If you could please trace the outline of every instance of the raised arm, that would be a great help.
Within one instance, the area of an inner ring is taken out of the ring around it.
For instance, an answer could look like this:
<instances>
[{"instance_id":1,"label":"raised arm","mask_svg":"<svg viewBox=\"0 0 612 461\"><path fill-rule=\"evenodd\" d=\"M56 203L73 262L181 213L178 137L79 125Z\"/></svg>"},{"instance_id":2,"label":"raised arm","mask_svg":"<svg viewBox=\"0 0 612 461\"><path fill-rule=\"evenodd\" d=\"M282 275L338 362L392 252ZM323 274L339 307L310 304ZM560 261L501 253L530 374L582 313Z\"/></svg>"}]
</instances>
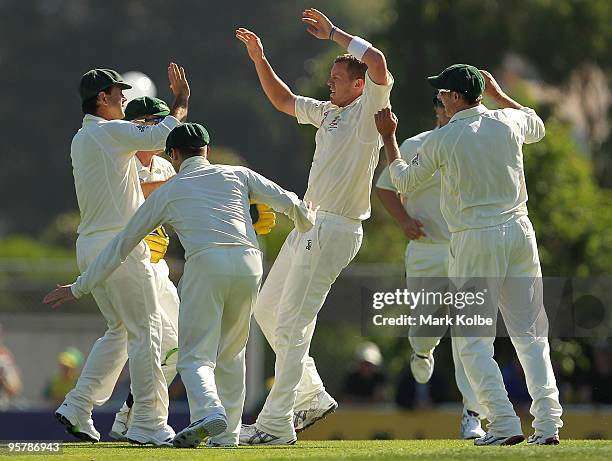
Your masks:
<instances>
[{"instance_id":1,"label":"raised arm","mask_svg":"<svg viewBox=\"0 0 612 461\"><path fill-rule=\"evenodd\" d=\"M170 112L170 115L182 122L186 121L188 110L188 103L190 95L190 88L186 76L184 68L179 66L175 63L171 62L168 67L168 77L171 90L174 95L175 99Z\"/></svg>"},{"instance_id":2,"label":"raised arm","mask_svg":"<svg viewBox=\"0 0 612 461\"><path fill-rule=\"evenodd\" d=\"M523 106L508 96L489 72L481 69L480 71L485 80L485 95L491 97L502 109L515 109L521 112L510 111L514 114L513 118L521 128L521 132L525 141L528 144L537 142L545 136L545 127L543 122L533 109Z\"/></svg>"},{"instance_id":3,"label":"raised arm","mask_svg":"<svg viewBox=\"0 0 612 461\"><path fill-rule=\"evenodd\" d=\"M386 61L384 54L368 42L356 36L354 36L335 26L322 12L314 8L308 8L303 13L302 21L308 25L307 31L318 39L334 41L368 66L368 73L372 81L379 85L388 85L388 75Z\"/></svg>"},{"instance_id":4,"label":"raised arm","mask_svg":"<svg viewBox=\"0 0 612 461\"><path fill-rule=\"evenodd\" d=\"M274 71L264 54L263 46L259 37L254 33L244 28L240 28L235 31L236 38L243 42L251 59L255 65L256 71L262 87L267 97L276 109L289 115L295 116L295 104L296 96Z\"/></svg>"}]
</instances>

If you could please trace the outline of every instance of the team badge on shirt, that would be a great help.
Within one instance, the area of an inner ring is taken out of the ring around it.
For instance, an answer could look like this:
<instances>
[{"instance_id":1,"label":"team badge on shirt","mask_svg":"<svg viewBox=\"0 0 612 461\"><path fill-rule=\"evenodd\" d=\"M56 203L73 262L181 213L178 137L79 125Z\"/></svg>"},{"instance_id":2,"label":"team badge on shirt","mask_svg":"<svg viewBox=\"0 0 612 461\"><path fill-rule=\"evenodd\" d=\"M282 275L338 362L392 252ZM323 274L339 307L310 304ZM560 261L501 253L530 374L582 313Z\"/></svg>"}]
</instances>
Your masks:
<instances>
[{"instance_id":1,"label":"team badge on shirt","mask_svg":"<svg viewBox=\"0 0 612 461\"><path fill-rule=\"evenodd\" d=\"M411 165L416 166L420 165L419 164L419 154L418 154L410 161Z\"/></svg>"}]
</instances>

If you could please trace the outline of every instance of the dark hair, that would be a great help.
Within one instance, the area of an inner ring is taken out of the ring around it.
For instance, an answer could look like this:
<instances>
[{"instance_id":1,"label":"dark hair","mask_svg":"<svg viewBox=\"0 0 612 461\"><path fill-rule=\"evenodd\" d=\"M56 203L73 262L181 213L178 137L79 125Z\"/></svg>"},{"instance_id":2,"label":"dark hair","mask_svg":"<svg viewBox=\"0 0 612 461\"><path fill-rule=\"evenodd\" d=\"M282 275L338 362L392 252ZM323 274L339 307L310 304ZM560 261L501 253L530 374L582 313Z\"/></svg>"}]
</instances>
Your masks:
<instances>
[{"instance_id":1,"label":"dark hair","mask_svg":"<svg viewBox=\"0 0 612 461\"><path fill-rule=\"evenodd\" d=\"M97 99L99 93L83 101L82 102L82 110L84 114L96 115L98 105L97 100ZM110 95L112 90L112 86L102 90L106 94Z\"/></svg>"},{"instance_id":2,"label":"dark hair","mask_svg":"<svg viewBox=\"0 0 612 461\"><path fill-rule=\"evenodd\" d=\"M359 79L365 79L365 75L367 71L368 67L365 63L359 60L355 57L349 54L339 55L335 60L334 63L346 63L347 67L348 74L350 79L354 80Z\"/></svg>"},{"instance_id":3,"label":"dark hair","mask_svg":"<svg viewBox=\"0 0 612 461\"><path fill-rule=\"evenodd\" d=\"M187 159L188 158L197 156L202 155L203 151L204 150L206 146L202 146L204 147L180 147L182 148L177 147L176 149L180 154L183 159Z\"/></svg>"},{"instance_id":4,"label":"dark hair","mask_svg":"<svg viewBox=\"0 0 612 461\"><path fill-rule=\"evenodd\" d=\"M482 100L482 95L475 96L466 94L464 93L459 93L467 104L472 105Z\"/></svg>"}]
</instances>

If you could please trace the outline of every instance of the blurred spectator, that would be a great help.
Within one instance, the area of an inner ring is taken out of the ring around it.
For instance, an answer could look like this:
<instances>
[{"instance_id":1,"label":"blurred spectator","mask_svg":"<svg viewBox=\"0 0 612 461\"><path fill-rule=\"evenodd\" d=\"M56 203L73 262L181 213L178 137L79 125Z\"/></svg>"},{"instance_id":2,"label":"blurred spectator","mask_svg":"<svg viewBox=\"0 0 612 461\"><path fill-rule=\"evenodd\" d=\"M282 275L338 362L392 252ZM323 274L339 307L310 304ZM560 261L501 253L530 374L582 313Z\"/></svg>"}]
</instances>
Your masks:
<instances>
[{"instance_id":1,"label":"blurred spectator","mask_svg":"<svg viewBox=\"0 0 612 461\"><path fill-rule=\"evenodd\" d=\"M612 349L608 343L603 342L596 345L593 352L593 366L590 374L591 398L593 403L606 404L612 404Z\"/></svg>"},{"instance_id":2,"label":"blurred spectator","mask_svg":"<svg viewBox=\"0 0 612 461\"><path fill-rule=\"evenodd\" d=\"M22 384L19 370L9 349L3 344L2 332L2 328L0 324L0 409L4 409L10 406L12 401L19 397L22 390Z\"/></svg>"},{"instance_id":3,"label":"blurred spectator","mask_svg":"<svg viewBox=\"0 0 612 461\"><path fill-rule=\"evenodd\" d=\"M407 362L399 375L395 391L395 402L400 409L417 409L426 408L434 404L446 402L451 400L448 382L448 370L441 367L435 368L432 376L428 383L424 384L420 384L415 381L410 368L409 362ZM451 378L454 379L454 374Z\"/></svg>"},{"instance_id":4,"label":"blurred spectator","mask_svg":"<svg viewBox=\"0 0 612 461\"><path fill-rule=\"evenodd\" d=\"M79 375L79 370L83 362L83 356L80 350L74 347L69 347L58 355L58 371L49 381L45 390L45 396L48 401L55 406L61 404L67 394L75 385Z\"/></svg>"},{"instance_id":5,"label":"blurred spectator","mask_svg":"<svg viewBox=\"0 0 612 461\"><path fill-rule=\"evenodd\" d=\"M355 354L354 362L349 369L345 378L343 394L343 401L347 402L362 403L373 403L385 401L385 388L387 380L386 376L382 368L382 356L378 347L375 343L369 342L365 342L357 346Z\"/></svg>"}]
</instances>

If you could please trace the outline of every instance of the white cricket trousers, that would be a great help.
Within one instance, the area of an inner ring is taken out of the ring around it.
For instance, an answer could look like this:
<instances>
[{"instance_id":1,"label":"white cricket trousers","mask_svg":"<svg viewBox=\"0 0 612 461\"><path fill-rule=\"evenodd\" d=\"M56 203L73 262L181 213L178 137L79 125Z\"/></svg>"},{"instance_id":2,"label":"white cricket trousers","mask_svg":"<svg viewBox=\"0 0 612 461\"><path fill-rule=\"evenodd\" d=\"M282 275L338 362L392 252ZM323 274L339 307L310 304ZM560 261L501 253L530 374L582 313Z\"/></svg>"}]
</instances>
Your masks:
<instances>
[{"instance_id":1,"label":"white cricket trousers","mask_svg":"<svg viewBox=\"0 0 612 461\"><path fill-rule=\"evenodd\" d=\"M215 442L237 444L245 395L245 349L248 337L250 320L263 273L262 254L259 250L242 246L224 246L201 251L187 259L181 281L179 319L179 347L177 369L186 388L192 422L215 413L225 414L229 427L226 432L215 438Z\"/></svg>"},{"instance_id":2,"label":"white cricket trousers","mask_svg":"<svg viewBox=\"0 0 612 461\"><path fill-rule=\"evenodd\" d=\"M94 405L99 406L106 402L110 397L122 368L129 356L129 368L134 398L131 427L153 432L166 426L168 411L168 397L166 381L162 373L160 357L162 332L161 310L158 302L155 277L146 245L141 242L129 255L125 262L104 282L93 289L92 294L108 325L105 335L96 341L88 357L75 387L66 397L65 403L74 406L85 415L90 415ZM101 233L90 236L79 236L76 243L78 268L82 273L116 233Z\"/></svg>"},{"instance_id":3,"label":"white cricket trousers","mask_svg":"<svg viewBox=\"0 0 612 461\"><path fill-rule=\"evenodd\" d=\"M333 283L341 272L356 255L361 245L363 236L361 222L319 210L314 227L306 233L291 232L284 243L261 290L254 313L256 319L276 355L274 384L256 421L258 428L277 436L295 436L292 420L294 406L309 400L324 389L313 360L308 354L317 316ZM299 400L295 401L299 389Z\"/></svg>"},{"instance_id":4,"label":"white cricket trousers","mask_svg":"<svg viewBox=\"0 0 612 461\"><path fill-rule=\"evenodd\" d=\"M508 330L512 334L511 339L524 372L528 390L532 400L530 411L534 418L533 425L537 434L554 434L562 425L561 417L562 411L550 357L550 351L547 336L547 320L542 301L542 288L541 271L535 233L528 217L524 216L495 227L462 231L451 235L449 266L449 276L459 283L472 277L486 277L489 294L493 307L498 306ZM453 339L471 385L481 405L485 407L489 422L488 430L499 435L514 435L522 433L520 422L509 400L499 368L493 357L494 351L494 337L464 337L455 334Z\"/></svg>"},{"instance_id":5,"label":"white cricket trousers","mask_svg":"<svg viewBox=\"0 0 612 461\"><path fill-rule=\"evenodd\" d=\"M448 285L448 243L422 243L417 240L412 240L407 245L405 254L406 280L408 290L418 293L421 289L444 292ZM467 409L477 413L482 416L486 415L485 409L479 404L475 394L471 387L465 372L463 364L459 358L454 342L450 342L455 371L455 380L462 397L463 404ZM415 353L422 355L428 355L434 351L445 331L441 331L435 336L426 336L426 332L416 326L409 328L409 341ZM419 314L419 307L416 307L415 313Z\"/></svg>"},{"instance_id":6,"label":"white cricket trousers","mask_svg":"<svg viewBox=\"0 0 612 461\"><path fill-rule=\"evenodd\" d=\"M178 328L179 306L179 298L176 287L169 278L169 268L165 260L163 259L152 265L155 277L158 301L161 308L162 333L161 350L161 355L162 371L166 380L167 385L170 386L177 373L176 367L178 356L176 349L178 346Z\"/></svg>"}]
</instances>

